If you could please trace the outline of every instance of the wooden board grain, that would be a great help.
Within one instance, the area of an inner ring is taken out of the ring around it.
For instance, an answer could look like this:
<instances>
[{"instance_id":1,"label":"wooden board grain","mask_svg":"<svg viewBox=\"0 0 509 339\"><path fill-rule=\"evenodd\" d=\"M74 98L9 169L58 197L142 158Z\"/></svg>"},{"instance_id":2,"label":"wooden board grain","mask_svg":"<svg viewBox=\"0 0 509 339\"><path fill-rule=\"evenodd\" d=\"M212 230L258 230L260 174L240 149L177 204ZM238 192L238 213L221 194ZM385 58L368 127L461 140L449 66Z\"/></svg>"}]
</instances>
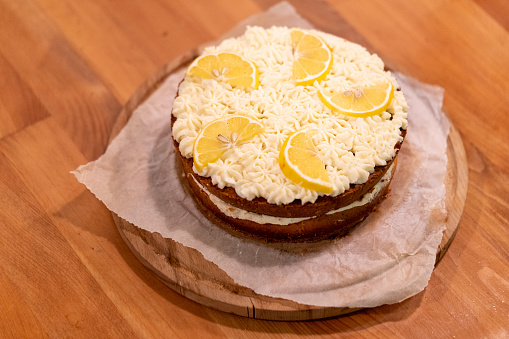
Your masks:
<instances>
[{"instance_id":1,"label":"wooden board grain","mask_svg":"<svg viewBox=\"0 0 509 339\"><path fill-rule=\"evenodd\" d=\"M167 238L163 238L159 233L151 233L130 223L113 213L114 219L120 234L135 256L164 283L178 293L201 304L226 312L257 319L295 321L302 320L322 319L354 312L359 309L347 308L323 307L301 304L294 301L260 295L248 288L237 284L222 270L215 264L205 259L200 252ZM437 264L445 254L455 236L465 203L468 183L468 170L464 148L459 132L451 125L447 148L448 162L446 180L446 206L448 217L442 241L437 250L436 260ZM181 56L164 66L147 80L133 95L121 112L111 134L110 143L128 121L134 111L159 85L168 76L186 65L198 55L198 48Z\"/></svg>"}]
</instances>

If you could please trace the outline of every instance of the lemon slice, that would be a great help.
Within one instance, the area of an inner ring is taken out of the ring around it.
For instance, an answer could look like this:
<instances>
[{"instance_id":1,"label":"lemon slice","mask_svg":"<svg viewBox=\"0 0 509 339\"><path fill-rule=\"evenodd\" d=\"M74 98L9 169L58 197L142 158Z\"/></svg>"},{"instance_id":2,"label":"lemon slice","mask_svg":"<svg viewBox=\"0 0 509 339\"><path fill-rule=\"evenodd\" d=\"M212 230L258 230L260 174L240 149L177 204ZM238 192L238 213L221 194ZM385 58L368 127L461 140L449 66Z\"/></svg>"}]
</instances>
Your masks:
<instances>
[{"instance_id":1,"label":"lemon slice","mask_svg":"<svg viewBox=\"0 0 509 339\"><path fill-rule=\"evenodd\" d=\"M263 127L258 121L244 116L236 115L231 115L226 117L214 120L207 124L203 127L195 140L193 148L193 161L196 168L200 173L210 163L214 162L220 158L226 151L235 146L250 140L256 135L262 133Z\"/></svg>"},{"instance_id":2,"label":"lemon slice","mask_svg":"<svg viewBox=\"0 0 509 339\"><path fill-rule=\"evenodd\" d=\"M280 152L278 161L283 174L289 179L295 183L305 188L325 193L331 193L333 189L331 181L323 163L317 154L318 150L311 139L318 131L309 131L303 130L290 135L285 141Z\"/></svg>"},{"instance_id":3,"label":"lemon slice","mask_svg":"<svg viewBox=\"0 0 509 339\"><path fill-rule=\"evenodd\" d=\"M223 81L230 84L233 87L238 87L246 89L257 89L259 85L259 74L256 65L252 62L234 53L220 53L218 54L214 54L202 56L193 61L188 70L186 75L190 77L196 77L204 79L214 79L218 81Z\"/></svg>"},{"instance_id":4,"label":"lemon slice","mask_svg":"<svg viewBox=\"0 0 509 339\"><path fill-rule=\"evenodd\" d=\"M329 48L321 38L304 30L296 29L292 29L291 34L292 46L295 58L293 66L293 74L297 85L312 85L315 81L319 81L324 79L330 71L332 64L332 54Z\"/></svg>"},{"instance_id":5,"label":"lemon slice","mask_svg":"<svg viewBox=\"0 0 509 339\"><path fill-rule=\"evenodd\" d=\"M318 91L318 96L323 103L332 110L345 115L363 118L379 114L385 111L390 104L394 96L394 90L391 82L387 81L381 81L374 85L362 88L355 88L342 92L338 92L330 94L322 90Z\"/></svg>"}]
</instances>

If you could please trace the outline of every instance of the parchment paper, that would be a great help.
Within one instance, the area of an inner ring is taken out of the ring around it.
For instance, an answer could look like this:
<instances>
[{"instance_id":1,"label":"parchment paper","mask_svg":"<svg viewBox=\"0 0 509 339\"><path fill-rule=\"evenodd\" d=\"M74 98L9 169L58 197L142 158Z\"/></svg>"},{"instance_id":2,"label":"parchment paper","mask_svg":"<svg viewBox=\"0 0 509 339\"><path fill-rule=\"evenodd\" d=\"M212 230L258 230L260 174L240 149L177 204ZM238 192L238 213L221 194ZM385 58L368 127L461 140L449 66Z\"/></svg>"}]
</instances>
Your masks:
<instances>
[{"instance_id":1,"label":"parchment paper","mask_svg":"<svg viewBox=\"0 0 509 339\"><path fill-rule=\"evenodd\" d=\"M398 166L392 183L390 196L349 236L326 243L305 254L280 251L268 246L234 237L212 224L198 211L192 198L183 188L178 177L178 164L172 143L170 125L172 102L183 72L169 77L133 114L129 122L100 158L80 167L73 172L78 180L97 196L110 210L139 227L162 235L201 252L207 260L214 262L238 283L264 295L283 298L310 305L330 307L369 307L399 302L422 291L428 282L434 267L437 248L441 241L446 219L445 202L446 142L450 123L442 111L443 89L424 84L401 74L395 75L410 105L408 133L398 159ZM241 25L260 23L267 27L273 24L303 27L310 27L287 2L281 4ZM240 35L244 30L236 28Z\"/></svg>"}]
</instances>

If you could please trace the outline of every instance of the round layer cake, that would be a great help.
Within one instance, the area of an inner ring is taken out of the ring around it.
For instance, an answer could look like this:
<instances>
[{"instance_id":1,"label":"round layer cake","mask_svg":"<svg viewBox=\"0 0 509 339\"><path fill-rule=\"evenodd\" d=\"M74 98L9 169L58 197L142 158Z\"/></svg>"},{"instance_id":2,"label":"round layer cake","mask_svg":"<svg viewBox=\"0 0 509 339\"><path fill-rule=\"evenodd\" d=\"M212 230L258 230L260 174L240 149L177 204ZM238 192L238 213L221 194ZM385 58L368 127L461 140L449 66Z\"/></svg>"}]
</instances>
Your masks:
<instances>
[{"instance_id":1,"label":"round layer cake","mask_svg":"<svg viewBox=\"0 0 509 339\"><path fill-rule=\"evenodd\" d=\"M361 46L329 34L314 30L296 30L300 36L309 36L322 43L320 52L327 48L328 57L318 56L330 64L302 81L294 64L304 56L296 51L295 29L283 27L248 27L243 36L226 40L217 46L206 48L198 60L191 65L190 69L202 62L206 56L233 55L254 71L240 76L254 78L250 86L229 80L223 74L232 67L214 61L209 76L188 70L174 101L172 113L172 134L177 152L181 158L186 179L205 215L225 229L250 238L272 242L312 242L348 234L359 222L366 218L386 195L396 167L397 155L406 134L407 122L407 104L395 78L386 70L381 59ZM225 145L224 149L209 151L217 156L205 163L198 161L196 146L207 127L215 122L233 116L247 117L258 129L247 139L241 137L235 132L230 135L217 134L217 139ZM292 136L302 132L308 138L310 161L323 179L320 185L311 185L314 179L297 168L298 178L285 172L285 164L294 164L282 155L289 144L285 143ZM337 109L334 100L326 101L337 93L354 101L365 95L371 100L369 90L385 82L391 91L386 105L363 114ZM227 59L231 63L237 63L236 59Z\"/></svg>"}]
</instances>

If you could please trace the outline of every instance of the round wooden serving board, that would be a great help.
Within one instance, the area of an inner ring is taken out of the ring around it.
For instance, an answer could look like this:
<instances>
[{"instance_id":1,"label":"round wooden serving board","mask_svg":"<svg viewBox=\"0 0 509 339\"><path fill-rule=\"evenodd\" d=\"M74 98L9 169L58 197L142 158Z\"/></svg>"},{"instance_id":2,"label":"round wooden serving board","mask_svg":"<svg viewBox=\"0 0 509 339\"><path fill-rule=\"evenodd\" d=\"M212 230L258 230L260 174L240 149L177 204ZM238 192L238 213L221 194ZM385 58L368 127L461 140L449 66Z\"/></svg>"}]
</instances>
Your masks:
<instances>
[{"instance_id":1,"label":"round wooden serving board","mask_svg":"<svg viewBox=\"0 0 509 339\"><path fill-rule=\"evenodd\" d=\"M176 292L192 300L215 309L247 317L272 320L306 320L327 318L352 312L359 309L322 307L301 304L288 300L259 295L250 289L239 285L215 264L205 259L201 253L194 249L186 247L170 239L164 238L158 233L152 233L137 227L113 213L114 218L120 234L137 258L162 281ZM448 218L442 241L437 252L436 263L444 256L456 233L465 202L468 183L468 171L463 143L457 130L451 124L447 150L448 160L446 180L446 206ZM134 94L122 110L112 131L110 143L126 124L133 112L159 85L168 76L191 62L198 54L198 50L193 50L170 62L149 78Z\"/></svg>"}]
</instances>

